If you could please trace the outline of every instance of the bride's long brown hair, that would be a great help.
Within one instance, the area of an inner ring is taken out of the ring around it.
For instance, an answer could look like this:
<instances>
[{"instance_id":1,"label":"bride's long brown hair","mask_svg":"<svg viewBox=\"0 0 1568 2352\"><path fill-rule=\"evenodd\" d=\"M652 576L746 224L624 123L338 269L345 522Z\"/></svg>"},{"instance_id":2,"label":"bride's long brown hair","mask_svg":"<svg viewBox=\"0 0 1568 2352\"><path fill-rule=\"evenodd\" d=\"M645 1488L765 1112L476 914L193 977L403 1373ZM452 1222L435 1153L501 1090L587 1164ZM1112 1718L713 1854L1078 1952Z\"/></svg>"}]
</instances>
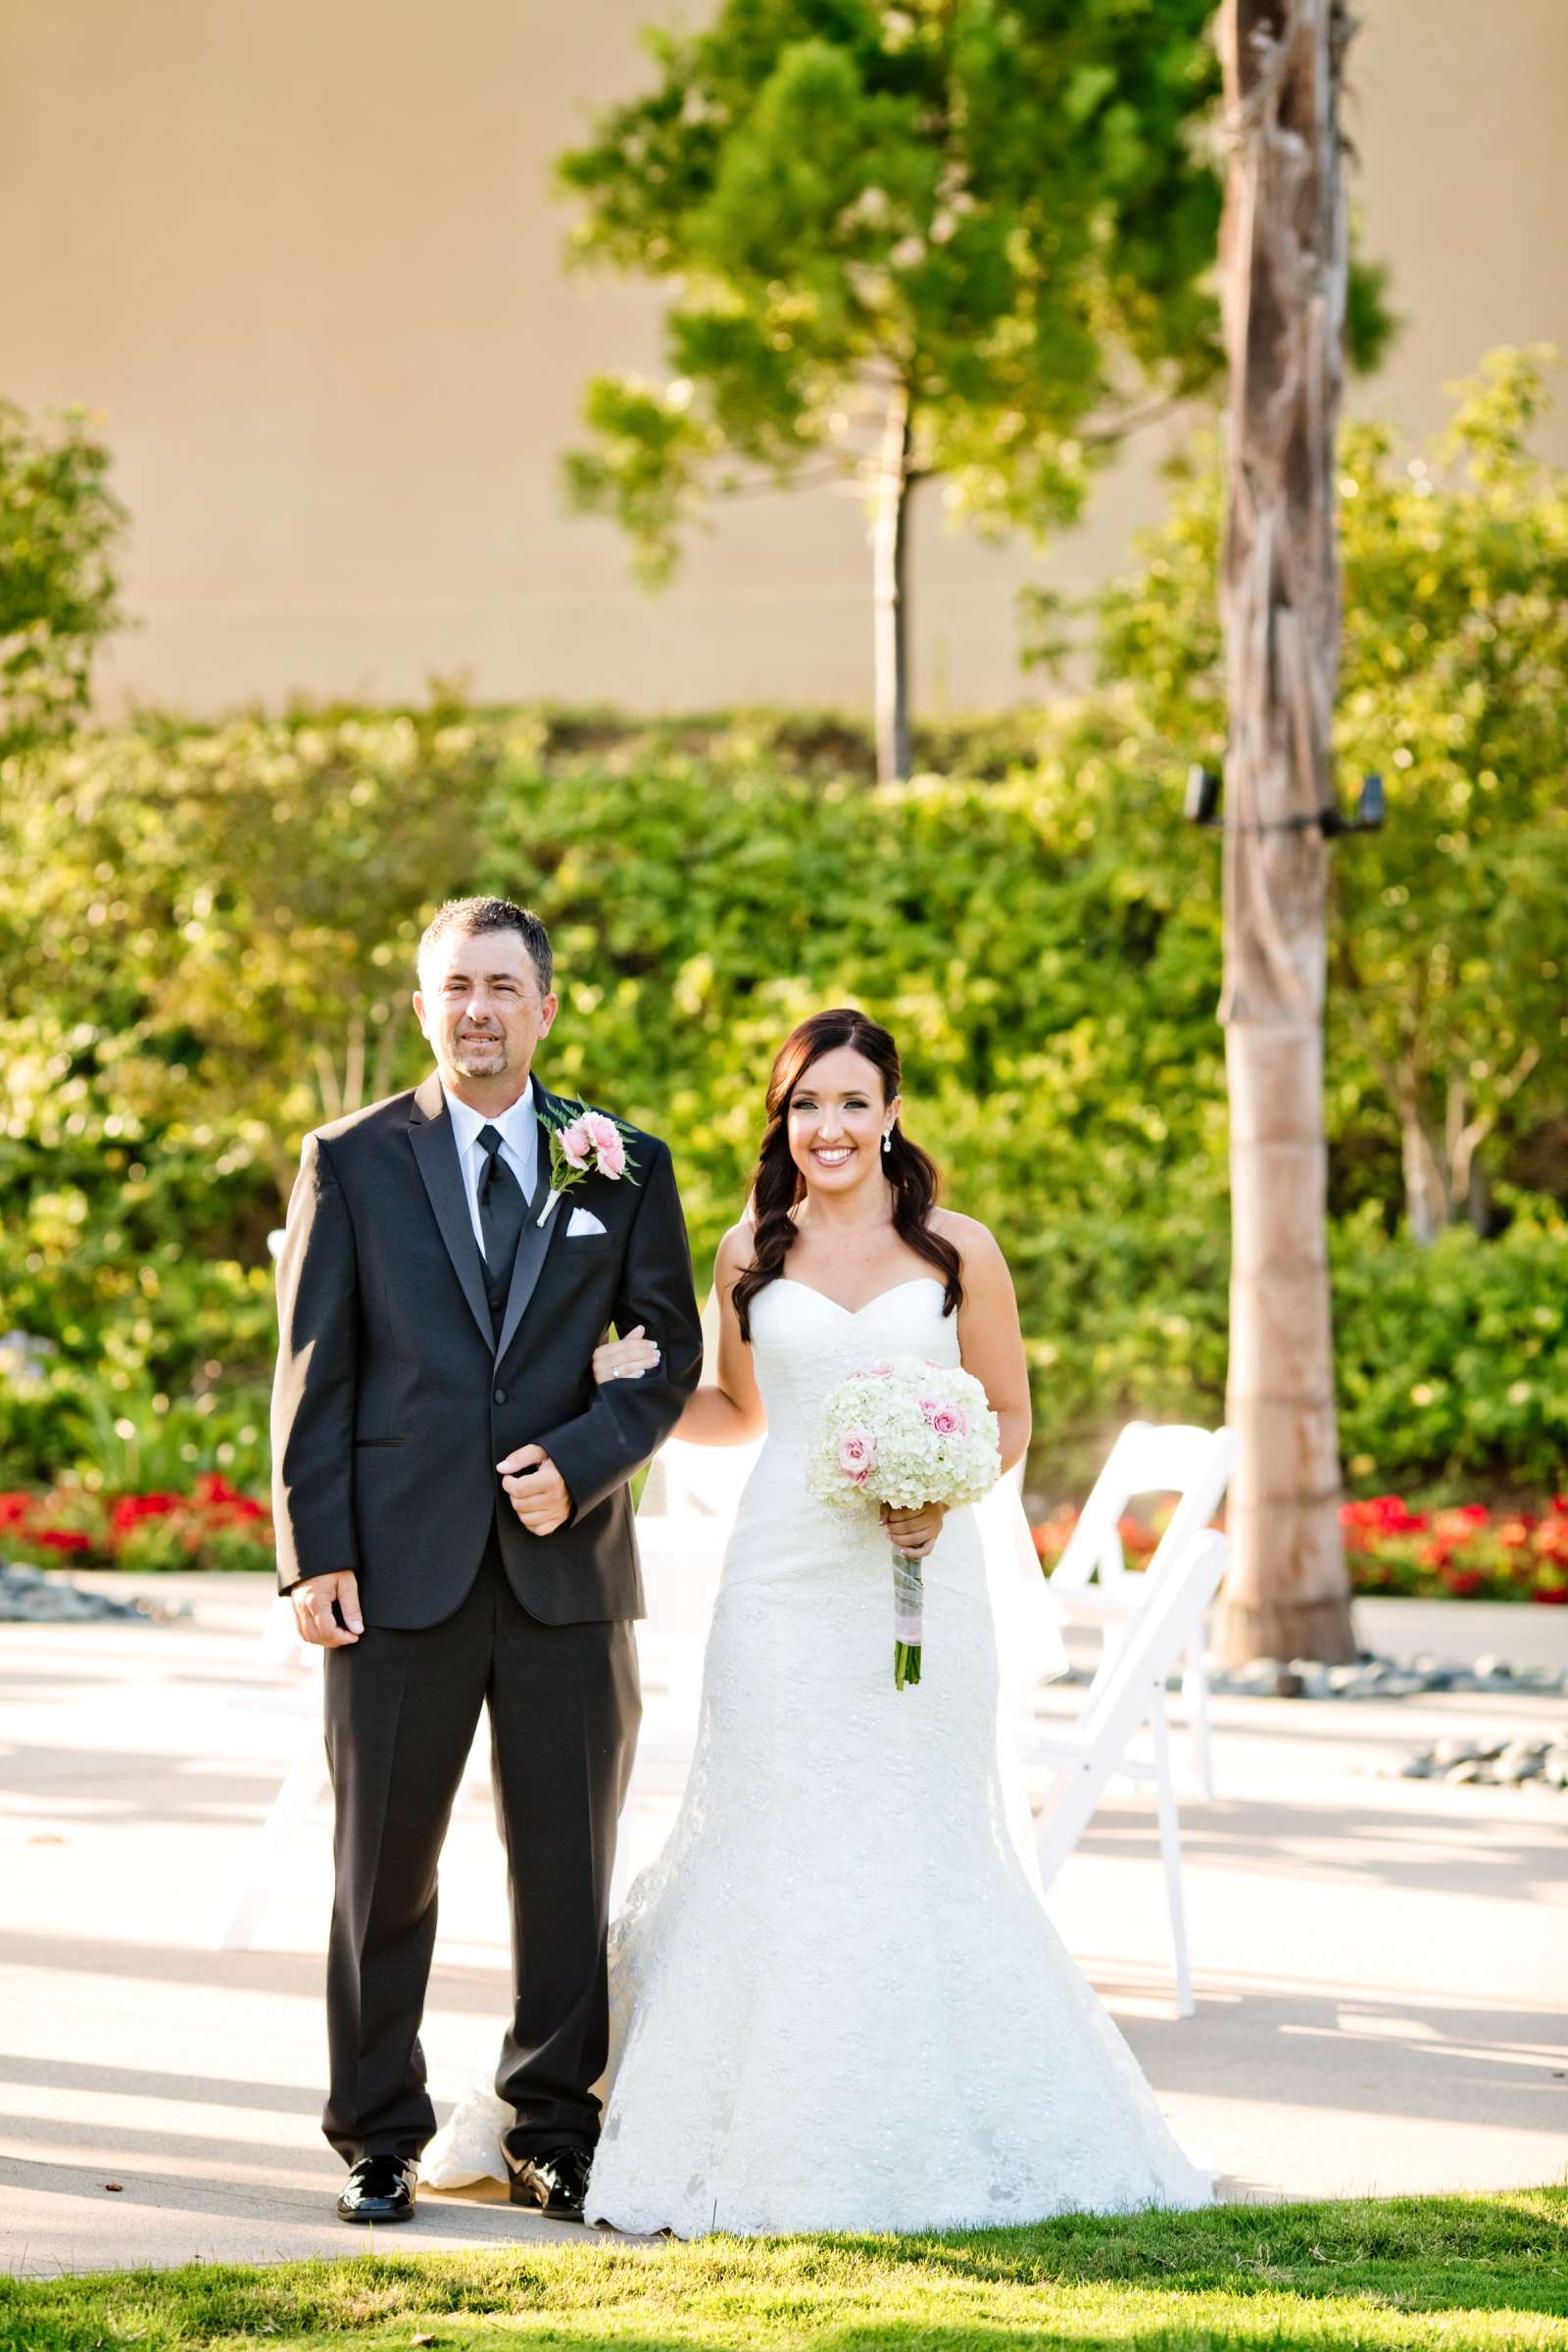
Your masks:
<instances>
[{"instance_id":1,"label":"bride's long brown hair","mask_svg":"<svg viewBox=\"0 0 1568 2352\"><path fill-rule=\"evenodd\" d=\"M792 1213L806 1191L805 1179L790 1153L788 1116L793 1094L812 1062L842 1046L851 1048L877 1068L888 1103L901 1092L901 1061L893 1035L856 1008L840 1007L817 1013L801 1022L783 1043L773 1064L766 1097L766 1124L752 1184L755 1235L753 1262L738 1277L732 1296L742 1337L750 1341L750 1305L762 1289L779 1277L798 1231ZM930 1228L928 1218L940 1191L940 1174L933 1160L895 1124L881 1167L894 1192L893 1223L903 1243L938 1270L945 1287L944 1315L956 1311L962 1301L961 1261L956 1246Z\"/></svg>"}]
</instances>

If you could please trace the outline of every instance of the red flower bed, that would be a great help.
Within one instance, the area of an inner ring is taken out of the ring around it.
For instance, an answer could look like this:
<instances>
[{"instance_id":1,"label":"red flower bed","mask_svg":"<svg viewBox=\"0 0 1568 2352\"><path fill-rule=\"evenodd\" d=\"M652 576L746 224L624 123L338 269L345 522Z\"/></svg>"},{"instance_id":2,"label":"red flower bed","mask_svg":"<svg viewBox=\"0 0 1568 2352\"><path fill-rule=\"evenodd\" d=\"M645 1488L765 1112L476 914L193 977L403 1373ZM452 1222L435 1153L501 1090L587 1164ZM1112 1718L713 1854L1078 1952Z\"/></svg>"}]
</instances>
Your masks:
<instances>
[{"instance_id":1,"label":"red flower bed","mask_svg":"<svg viewBox=\"0 0 1568 2352\"><path fill-rule=\"evenodd\" d=\"M273 1566L273 1535L269 1507L213 1472L198 1478L190 1494L160 1492L111 1495L65 1488L49 1494L0 1493L0 1558L41 1566L142 1569L270 1569ZM1568 1605L1568 1494L1556 1494L1540 1511L1493 1510L1479 1503L1420 1512L1393 1494L1343 1504L1341 1513L1352 1587L1356 1592L1531 1601L1544 1605ZM1056 1564L1077 1521L1076 1509L1064 1505L1032 1530L1037 1552L1048 1571ZM1129 1566L1141 1566L1156 1546L1162 1523L1128 1516L1118 1526Z\"/></svg>"},{"instance_id":2,"label":"red flower bed","mask_svg":"<svg viewBox=\"0 0 1568 2352\"><path fill-rule=\"evenodd\" d=\"M1061 1505L1045 1521L1030 1527L1036 1552L1048 1572L1056 1565L1080 1517L1074 1505ZM1152 1524L1132 1515L1121 1517L1117 1529L1126 1562L1132 1568L1142 1568L1157 1546L1169 1514L1163 1512Z\"/></svg>"},{"instance_id":3,"label":"red flower bed","mask_svg":"<svg viewBox=\"0 0 1568 2352\"><path fill-rule=\"evenodd\" d=\"M189 1569L272 1569L274 1562L272 1527L268 1505L234 1489L220 1473L199 1476L190 1494L160 1492L110 1495L68 1487L45 1494L0 1493L0 1559L34 1565L149 1570Z\"/></svg>"},{"instance_id":4,"label":"red flower bed","mask_svg":"<svg viewBox=\"0 0 1568 2352\"><path fill-rule=\"evenodd\" d=\"M1396 1495L1342 1505L1348 1558L1354 1588L1365 1592L1529 1601L1549 1605L1568 1605L1568 1495L1558 1494L1542 1511L1492 1511L1478 1503L1424 1512L1409 1510Z\"/></svg>"},{"instance_id":5,"label":"red flower bed","mask_svg":"<svg viewBox=\"0 0 1568 2352\"><path fill-rule=\"evenodd\" d=\"M1477 1502L1423 1513L1394 1494L1342 1504L1341 1515L1352 1588L1359 1592L1493 1599L1568 1606L1568 1494L1557 1494L1541 1511L1492 1510ZM1055 1566L1077 1521L1077 1510L1065 1505L1032 1530L1037 1550L1047 1571ZM1157 1528L1125 1518L1119 1526L1129 1565L1140 1566L1157 1541Z\"/></svg>"}]
</instances>

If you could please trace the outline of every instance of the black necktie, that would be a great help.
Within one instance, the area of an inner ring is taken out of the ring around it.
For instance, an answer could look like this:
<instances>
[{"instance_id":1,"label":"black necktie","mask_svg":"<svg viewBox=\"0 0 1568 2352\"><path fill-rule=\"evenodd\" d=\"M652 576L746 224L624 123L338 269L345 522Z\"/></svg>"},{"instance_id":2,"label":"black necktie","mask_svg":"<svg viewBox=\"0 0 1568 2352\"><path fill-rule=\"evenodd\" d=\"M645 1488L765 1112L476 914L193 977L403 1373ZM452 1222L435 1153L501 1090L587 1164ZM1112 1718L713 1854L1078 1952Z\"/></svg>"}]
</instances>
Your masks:
<instances>
[{"instance_id":1,"label":"black necktie","mask_svg":"<svg viewBox=\"0 0 1568 2352\"><path fill-rule=\"evenodd\" d=\"M527 1213L527 1204L517 1180L501 1155L502 1136L493 1124L484 1125L477 1140L488 1155L479 1175L477 1195L486 1275L486 1290L495 1337L499 1340L509 1295L514 1257Z\"/></svg>"}]
</instances>

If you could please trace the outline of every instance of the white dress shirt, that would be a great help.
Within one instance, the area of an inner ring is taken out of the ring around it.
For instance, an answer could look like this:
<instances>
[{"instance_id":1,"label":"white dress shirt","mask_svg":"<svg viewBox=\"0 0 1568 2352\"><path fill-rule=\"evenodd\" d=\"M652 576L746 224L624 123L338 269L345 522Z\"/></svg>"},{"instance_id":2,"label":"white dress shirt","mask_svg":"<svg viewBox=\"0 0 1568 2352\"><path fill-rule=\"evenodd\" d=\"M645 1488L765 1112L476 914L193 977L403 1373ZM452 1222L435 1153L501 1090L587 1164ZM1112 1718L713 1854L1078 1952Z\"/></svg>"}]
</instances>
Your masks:
<instances>
[{"instance_id":1,"label":"white dress shirt","mask_svg":"<svg viewBox=\"0 0 1568 2352\"><path fill-rule=\"evenodd\" d=\"M484 1114L464 1102L443 1084L475 1241L483 1257L483 1235L478 1202L478 1183L489 1154L478 1140L481 1129L490 1124L502 1135L501 1157L517 1180L526 1202L532 1198L537 1169L540 1131L535 1109L534 1086L531 1077L527 1088L513 1105L499 1115Z\"/></svg>"}]
</instances>

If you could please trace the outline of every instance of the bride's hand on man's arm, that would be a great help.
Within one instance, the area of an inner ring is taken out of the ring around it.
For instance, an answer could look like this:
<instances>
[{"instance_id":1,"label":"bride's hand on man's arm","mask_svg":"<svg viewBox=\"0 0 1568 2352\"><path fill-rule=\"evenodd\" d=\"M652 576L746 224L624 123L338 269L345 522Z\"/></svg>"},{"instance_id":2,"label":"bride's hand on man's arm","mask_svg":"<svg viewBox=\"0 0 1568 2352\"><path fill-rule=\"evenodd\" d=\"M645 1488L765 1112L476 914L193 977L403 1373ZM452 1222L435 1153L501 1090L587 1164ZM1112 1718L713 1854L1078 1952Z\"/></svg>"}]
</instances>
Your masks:
<instances>
[{"instance_id":1,"label":"bride's hand on man's arm","mask_svg":"<svg viewBox=\"0 0 1568 2352\"><path fill-rule=\"evenodd\" d=\"M710 1384L699 1390L689 1400L673 1433L688 1443L727 1445L741 1443L757 1433L722 1389ZM622 1379L640 1379L661 1362L661 1351L640 1325L620 1338L603 1343L593 1352L592 1367L595 1383L602 1386Z\"/></svg>"},{"instance_id":2,"label":"bride's hand on man's arm","mask_svg":"<svg viewBox=\"0 0 1568 2352\"><path fill-rule=\"evenodd\" d=\"M661 1359L661 1351L657 1344L646 1336L645 1326L638 1326L622 1337L602 1343L593 1352L592 1369L596 1385L603 1385L619 1378L638 1378L657 1367Z\"/></svg>"},{"instance_id":3,"label":"bride's hand on man's arm","mask_svg":"<svg viewBox=\"0 0 1568 2352\"><path fill-rule=\"evenodd\" d=\"M716 1382L710 1380L689 1398L672 1435L693 1444L726 1446L744 1443L761 1434L765 1422L752 1368L749 1349L740 1339L729 1292L736 1271L750 1259L750 1245L739 1228L721 1243L715 1275L722 1300ZM622 1379L638 1379L657 1368L662 1358L660 1348L640 1324L617 1339L603 1342L592 1354L594 1384L602 1386Z\"/></svg>"}]
</instances>

